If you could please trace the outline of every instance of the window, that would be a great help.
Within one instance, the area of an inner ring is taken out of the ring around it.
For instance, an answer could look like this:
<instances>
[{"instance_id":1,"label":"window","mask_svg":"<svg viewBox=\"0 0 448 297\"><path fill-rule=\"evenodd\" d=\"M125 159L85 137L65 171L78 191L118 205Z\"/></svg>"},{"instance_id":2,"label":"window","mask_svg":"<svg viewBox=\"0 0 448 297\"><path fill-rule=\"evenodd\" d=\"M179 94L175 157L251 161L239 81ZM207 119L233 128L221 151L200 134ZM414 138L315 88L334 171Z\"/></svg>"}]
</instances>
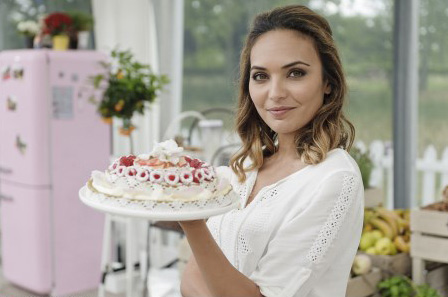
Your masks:
<instances>
[{"instance_id":1,"label":"window","mask_svg":"<svg viewBox=\"0 0 448 297\"><path fill-rule=\"evenodd\" d=\"M268 1L252 0L243 1L231 0L226 1L212 0L185 0L184 70L183 83L183 110L202 110L212 107L236 107L239 54L251 20L256 13L278 6L299 3L306 5L325 16L331 24L336 42L339 48L349 86L349 103L347 112L357 131L357 140L362 140L367 144L376 139L388 141L392 140L393 60L393 6L393 0L371 1L354 0L330 1L319 0L299 1L272 0Z\"/></svg>"},{"instance_id":2,"label":"window","mask_svg":"<svg viewBox=\"0 0 448 297\"><path fill-rule=\"evenodd\" d=\"M420 17L419 68L419 107L418 111L419 123L419 156L421 156L428 145L434 145L440 156L444 148L448 147L448 94L448 36L446 33L448 30L448 2L445 0L420 0Z\"/></svg>"},{"instance_id":3,"label":"window","mask_svg":"<svg viewBox=\"0 0 448 297\"><path fill-rule=\"evenodd\" d=\"M37 0L0 0L0 50L15 49L20 49L25 47L25 39L17 32L16 25L18 21L25 20L38 20L40 16L57 11L82 11L87 13L91 13L91 1L89 0Z\"/></svg>"}]
</instances>

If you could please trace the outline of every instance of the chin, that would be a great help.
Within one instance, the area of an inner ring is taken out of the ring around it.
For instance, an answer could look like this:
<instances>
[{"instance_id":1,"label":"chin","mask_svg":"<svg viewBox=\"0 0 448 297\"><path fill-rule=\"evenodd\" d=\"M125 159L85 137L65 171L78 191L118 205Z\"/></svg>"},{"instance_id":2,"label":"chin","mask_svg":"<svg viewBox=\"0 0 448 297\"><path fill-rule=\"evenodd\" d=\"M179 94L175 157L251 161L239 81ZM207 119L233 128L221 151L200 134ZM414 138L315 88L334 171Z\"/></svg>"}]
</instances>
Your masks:
<instances>
[{"instance_id":1,"label":"chin","mask_svg":"<svg viewBox=\"0 0 448 297\"><path fill-rule=\"evenodd\" d=\"M281 127L269 126L277 135L284 134L295 134L299 129L300 128L295 129L294 127L293 129L289 128Z\"/></svg>"}]
</instances>

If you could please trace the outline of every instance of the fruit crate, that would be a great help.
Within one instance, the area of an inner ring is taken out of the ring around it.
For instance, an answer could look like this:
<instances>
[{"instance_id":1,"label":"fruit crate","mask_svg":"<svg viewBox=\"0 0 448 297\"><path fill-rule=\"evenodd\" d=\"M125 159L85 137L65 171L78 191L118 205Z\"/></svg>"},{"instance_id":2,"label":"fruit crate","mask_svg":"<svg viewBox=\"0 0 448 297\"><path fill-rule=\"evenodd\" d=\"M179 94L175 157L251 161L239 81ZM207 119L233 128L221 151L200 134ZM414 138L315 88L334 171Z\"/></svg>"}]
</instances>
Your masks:
<instances>
[{"instance_id":1,"label":"fruit crate","mask_svg":"<svg viewBox=\"0 0 448 297\"><path fill-rule=\"evenodd\" d=\"M381 271L383 278L387 278L396 275L402 275L411 276L412 268L412 261L410 255L407 253L399 253L395 255L378 255L366 254L371 258L373 266L379 268ZM363 253L362 251L358 253Z\"/></svg>"},{"instance_id":2,"label":"fruit crate","mask_svg":"<svg viewBox=\"0 0 448 297\"><path fill-rule=\"evenodd\" d=\"M448 297L448 265L444 264L443 264L436 267L438 268L431 269L427 267L428 271L426 275L426 278L425 283L429 284L431 287L437 290L441 297Z\"/></svg>"},{"instance_id":3,"label":"fruit crate","mask_svg":"<svg viewBox=\"0 0 448 297\"><path fill-rule=\"evenodd\" d=\"M448 212L421 209L411 210L411 252L413 270L412 268L412 279L418 284L424 283L426 270L425 265L427 261L432 261L442 263L448 263Z\"/></svg>"},{"instance_id":4,"label":"fruit crate","mask_svg":"<svg viewBox=\"0 0 448 297\"><path fill-rule=\"evenodd\" d=\"M379 268L373 267L369 273L351 278L349 279L346 293L346 297L366 297L370 296L378 291L377 285L382 279L381 272Z\"/></svg>"}]
</instances>

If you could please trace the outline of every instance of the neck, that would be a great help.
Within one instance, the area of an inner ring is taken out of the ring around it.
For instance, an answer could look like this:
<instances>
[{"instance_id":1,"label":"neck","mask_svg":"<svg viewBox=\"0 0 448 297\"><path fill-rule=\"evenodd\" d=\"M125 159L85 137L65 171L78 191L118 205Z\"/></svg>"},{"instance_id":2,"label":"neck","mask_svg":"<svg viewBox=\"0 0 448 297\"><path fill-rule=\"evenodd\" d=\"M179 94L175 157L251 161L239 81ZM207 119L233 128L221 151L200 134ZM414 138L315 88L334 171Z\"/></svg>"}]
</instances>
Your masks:
<instances>
[{"instance_id":1,"label":"neck","mask_svg":"<svg viewBox=\"0 0 448 297\"><path fill-rule=\"evenodd\" d=\"M278 149L276 153L277 157L280 157L290 159L298 159L296 145L294 141L294 134L283 135L282 133L282 135L278 135Z\"/></svg>"}]
</instances>

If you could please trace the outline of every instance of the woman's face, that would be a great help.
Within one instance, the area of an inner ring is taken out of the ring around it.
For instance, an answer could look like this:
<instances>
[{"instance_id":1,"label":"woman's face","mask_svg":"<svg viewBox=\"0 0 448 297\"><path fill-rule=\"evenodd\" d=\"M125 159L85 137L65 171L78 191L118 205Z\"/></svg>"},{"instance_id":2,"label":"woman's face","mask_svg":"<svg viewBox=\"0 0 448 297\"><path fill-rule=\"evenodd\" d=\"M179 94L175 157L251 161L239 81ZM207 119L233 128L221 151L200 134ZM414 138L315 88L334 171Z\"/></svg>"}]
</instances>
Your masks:
<instances>
[{"instance_id":1,"label":"woman's face","mask_svg":"<svg viewBox=\"0 0 448 297\"><path fill-rule=\"evenodd\" d=\"M324 94L328 94L331 90L329 85L323 81L322 66L318 53L315 48L313 40L309 37L296 31L283 29L266 32L260 36L252 48L250 57L251 63L249 86L249 92L252 100L260 116L269 127L278 134L292 134L312 120L317 110L322 106Z\"/></svg>"}]
</instances>

